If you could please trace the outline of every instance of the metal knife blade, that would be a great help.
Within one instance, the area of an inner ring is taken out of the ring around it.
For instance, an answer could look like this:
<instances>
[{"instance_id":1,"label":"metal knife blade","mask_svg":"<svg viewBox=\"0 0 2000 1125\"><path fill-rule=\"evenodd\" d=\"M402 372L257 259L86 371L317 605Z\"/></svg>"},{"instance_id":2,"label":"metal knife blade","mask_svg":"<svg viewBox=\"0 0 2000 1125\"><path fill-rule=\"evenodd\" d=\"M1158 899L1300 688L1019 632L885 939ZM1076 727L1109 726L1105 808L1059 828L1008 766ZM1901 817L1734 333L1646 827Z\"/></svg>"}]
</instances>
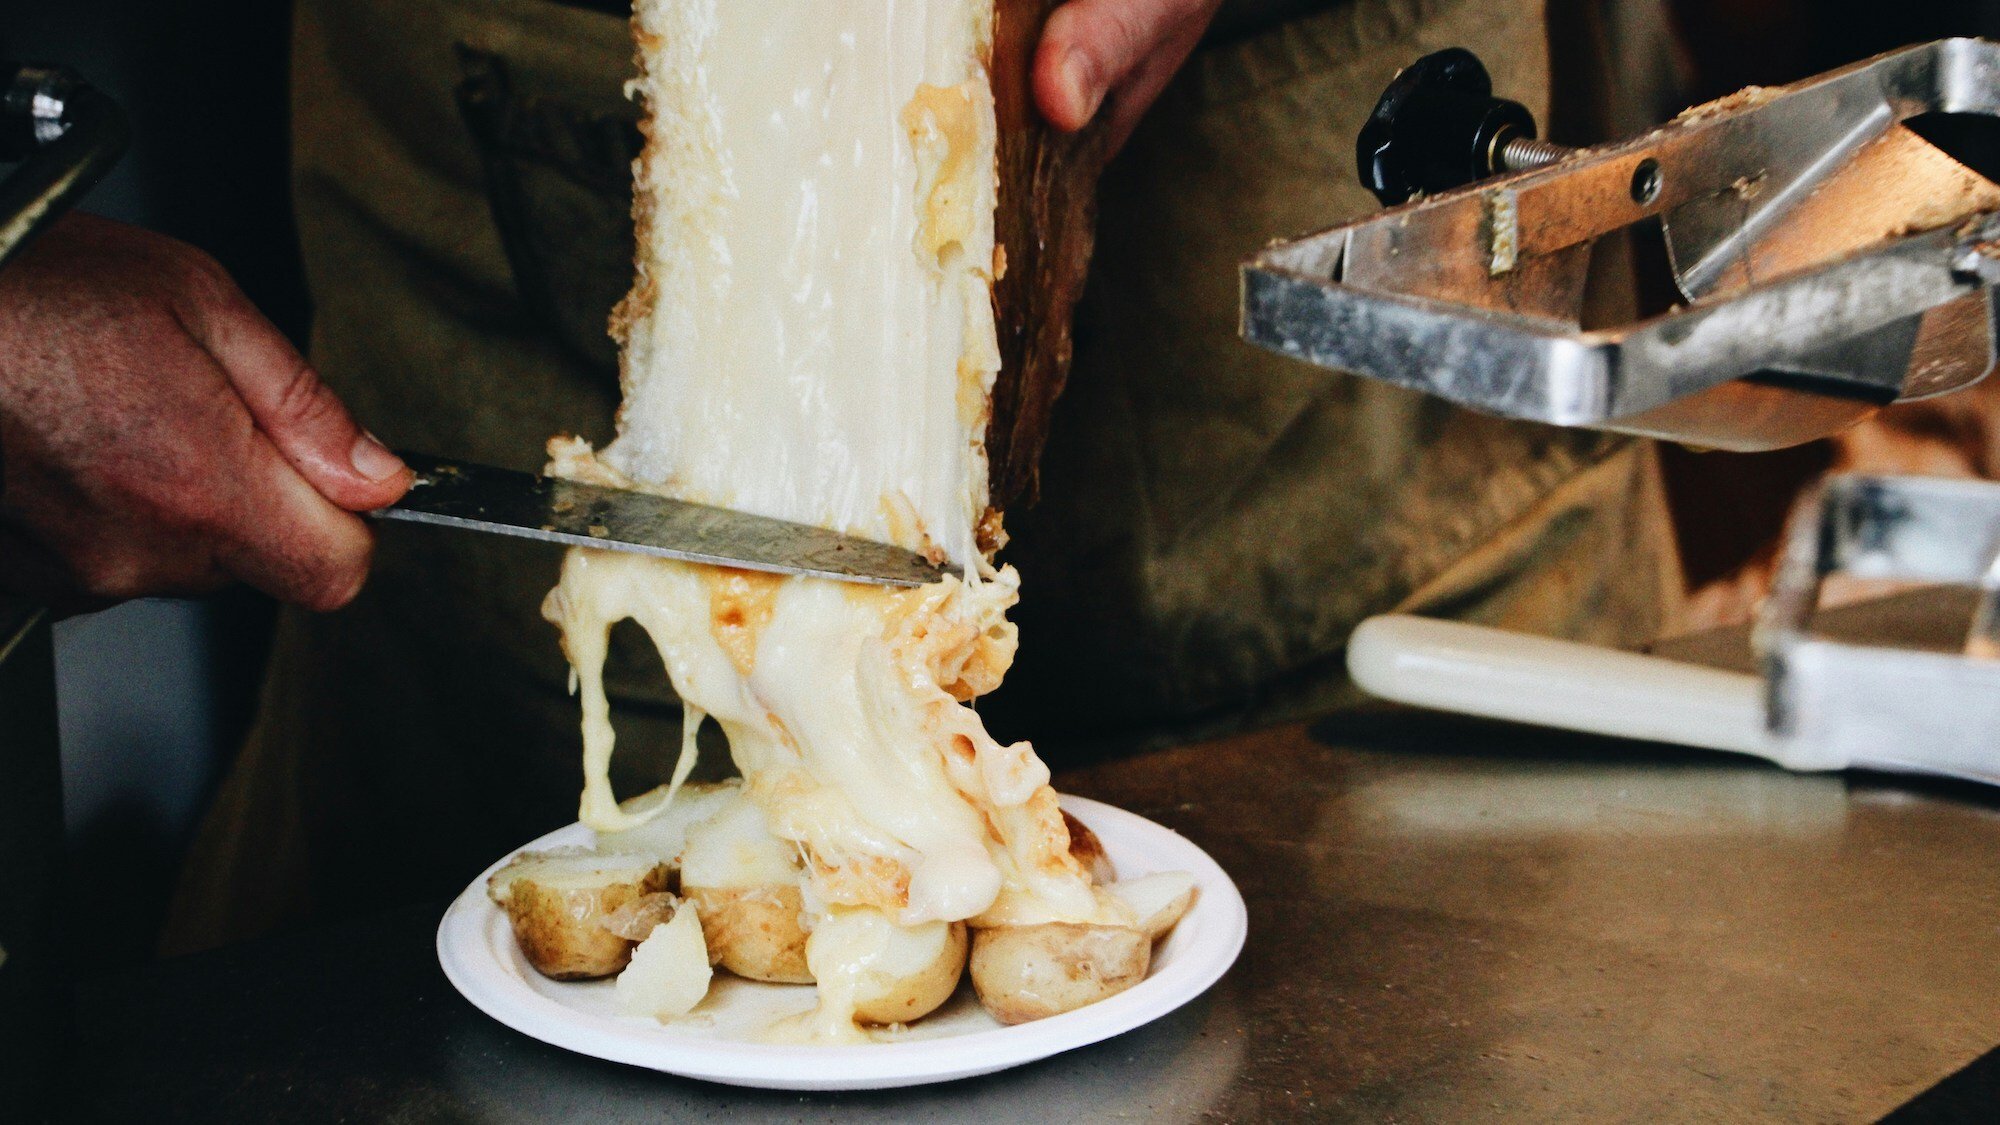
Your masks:
<instances>
[{"instance_id":1,"label":"metal knife blade","mask_svg":"<svg viewBox=\"0 0 2000 1125\"><path fill-rule=\"evenodd\" d=\"M369 513L373 518L434 524L559 543L633 552L700 563L879 585L916 586L938 581L947 572L908 549L848 536L818 527L621 489L603 487L413 453L399 454L416 475L408 494L394 505Z\"/></svg>"}]
</instances>

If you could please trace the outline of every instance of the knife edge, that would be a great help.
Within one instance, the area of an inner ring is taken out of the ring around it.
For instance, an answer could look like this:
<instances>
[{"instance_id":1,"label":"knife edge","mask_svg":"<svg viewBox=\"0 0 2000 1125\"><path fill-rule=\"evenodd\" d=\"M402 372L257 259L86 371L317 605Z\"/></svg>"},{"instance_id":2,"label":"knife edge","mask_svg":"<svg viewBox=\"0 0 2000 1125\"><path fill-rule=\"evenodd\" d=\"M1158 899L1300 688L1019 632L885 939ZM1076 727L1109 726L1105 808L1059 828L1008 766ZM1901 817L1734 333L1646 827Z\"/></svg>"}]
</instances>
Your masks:
<instances>
[{"instance_id":1,"label":"knife edge","mask_svg":"<svg viewBox=\"0 0 2000 1125\"><path fill-rule=\"evenodd\" d=\"M398 503L368 513L372 518L433 525L569 545L630 552L703 564L879 585L913 587L940 581L950 571L907 549L847 535L819 527L641 492L595 485L413 453L399 453L416 476L409 491Z\"/></svg>"}]
</instances>

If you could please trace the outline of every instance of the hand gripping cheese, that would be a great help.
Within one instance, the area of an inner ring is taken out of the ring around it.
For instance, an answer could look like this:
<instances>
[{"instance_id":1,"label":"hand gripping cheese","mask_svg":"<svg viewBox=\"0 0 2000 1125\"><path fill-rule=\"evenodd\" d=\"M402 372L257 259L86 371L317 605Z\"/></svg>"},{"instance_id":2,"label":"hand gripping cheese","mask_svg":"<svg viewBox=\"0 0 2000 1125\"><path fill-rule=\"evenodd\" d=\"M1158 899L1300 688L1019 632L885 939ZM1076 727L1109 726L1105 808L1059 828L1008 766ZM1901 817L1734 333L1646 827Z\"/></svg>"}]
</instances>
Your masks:
<instances>
[{"instance_id":1,"label":"hand gripping cheese","mask_svg":"<svg viewBox=\"0 0 2000 1125\"><path fill-rule=\"evenodd\" d=\"M914 591L769 576L584 549L572 550L544 612L560 629L584 708L584 822L603 831L631 830L645 814L618 807L606 774L615 744L601 675L610 625L630 617L649 633L688 712L682 778L703 716L716 719L772 835L796 853L809 961L816 974L860 953L851 919L874 918L930 940L954 924L1131 924L1130 909L1100 890L1073 856L1046 768L1026 743L998 744L966 704L998 685L1014 655L1017 576L989 559L1001 540L997 505L1032 486L1033 464L1068 355L1067 320L1088 254L1091 142L1056 138L1033 123L1026 72L1045 3L980 0L641 0L634 18L647 143L636 169L637 279L612 321L622 345L623 401L616 440L599 452L572 438L551 442L551 471L829 527L918 549L964 574ZM834 1038L868 1013L851 988L823 988L816 1035Z\"/></svg>"}]
</instances>

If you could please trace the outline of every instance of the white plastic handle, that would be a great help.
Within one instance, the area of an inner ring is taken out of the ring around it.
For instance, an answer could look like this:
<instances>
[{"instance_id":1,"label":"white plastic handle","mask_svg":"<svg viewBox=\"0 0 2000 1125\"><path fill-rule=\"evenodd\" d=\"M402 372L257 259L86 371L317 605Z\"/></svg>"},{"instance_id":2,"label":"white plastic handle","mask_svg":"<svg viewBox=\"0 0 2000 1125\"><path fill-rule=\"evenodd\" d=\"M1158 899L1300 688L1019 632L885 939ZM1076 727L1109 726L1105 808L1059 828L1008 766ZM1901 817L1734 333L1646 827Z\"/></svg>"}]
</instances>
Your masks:
<instances>
[{"instance_id":1,"label":"white plastic handle","mask_svg":"<svg viewBox=\"0 0 2000 1125\"><path fill-rule=\"evenodd\" d=\"M1605 648L1447 621L1389 614L1364 621L1349 642L1348 666L1355 683L1374 696L1410 705L1574 731L1749 754L1784 763L1784 756L1766 732L1764 685L1758 677Z\"/></svg>"}]
</instances>

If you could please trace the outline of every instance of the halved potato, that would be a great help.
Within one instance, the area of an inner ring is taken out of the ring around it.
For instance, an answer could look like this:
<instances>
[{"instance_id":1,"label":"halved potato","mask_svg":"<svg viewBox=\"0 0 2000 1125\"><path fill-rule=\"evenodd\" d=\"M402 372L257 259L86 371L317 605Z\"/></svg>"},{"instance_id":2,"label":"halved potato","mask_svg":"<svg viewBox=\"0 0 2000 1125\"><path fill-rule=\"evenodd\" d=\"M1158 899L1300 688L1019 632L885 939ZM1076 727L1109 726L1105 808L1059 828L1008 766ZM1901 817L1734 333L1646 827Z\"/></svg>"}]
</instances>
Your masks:
<instances>
[{"instance_id":1,"label":"halved potato","mask_svg":"<svg viewBox=\"0 0 2000 1125\"><path fill-rule=\"evenodd\" d=\"M1132 910L1138 928L1154 941L1165 935L1187 912L1196 900L1198 889L1191 875L1180 870L1156 873L1107 885L1106 890Z\"/></svg>"},{"instance_id":2,"label":"halved potato","mask_svg":"<svg viewBox=\"0 0 2000 1125\"><path fill-rule=\"evenodd\" d=\"M688 829L681 864L681 893L699 906L712 962L749 979L786 983L810 983L813 979L805 958L806 935L800 886L803 874L796 847L773 836L761 809L741 792L709 817Z\"/></svg>"},{"instance_id":3,"label":"halved potato","mask_svg":"<svg viewBox=\"0 0 2000 1125\"><path fill-rule=\"evenodd\" d=\"M712 975L697 906L683 901L668 922L657 923L631 953L630 962L613 983L620 1010L629 1015L648 1016L664 1021L688 1014L707 993Z\"/></svg>"},{"instance_id":4,"label":"halved potato","mask_svg":"<svg viewBox=\"0 0 2000 1125\"><path fill-rule=\"evenodd\" d=\"M1001 1023L1017 1024L1067 1012L1115 995L1144 979L1150 965L1151 939L1142 930L1124 926L1050 922L1026 925L996 927L975 931L971 944L970 973L981 1004Z\"/></svg>"},{"instance_id":5,"label":"halved potato","mask_svg":"<svg viewBox=\"0 0 2000 1125\"><path fill-rule=\"evenodd\" d=\"M868 975L856 992L855 1015L858 1022L878 1025L907 1024L929 1014L949 999L957 986L967 962L968 930L963 922L931 923L916 930L901 930L896 940L901 947L887 960L889 964L921 962L907 971L879 971ZM927 948L931 951L927 960L922 955Z\"/></svg>"},{"instance_id":6,"label":"halved potato","mask_svg":"<svg viewBox=\"0 0 2000 1125\"><path fill-rule=\"evenodd\" d=\"M807 944L807 960L819 985L822 1017L868 1024L909 1023L931 1012L951 996L961 976L967 959L967 927L961 922L936 921L910 926L897 925L886 912L870 907L839 907L818 920Z\"/></svg>"},{"instance_id":7,"label":"halved potato","mask_svg":"<svg viewBox=\"0 0 2000 1125\"><path fill-rule=\"evenodd\" d=\"M1107 885L1115 881L1116 872L1100 840L1092 830L1065 810L1061 815L1069 834L1071 856L1077 860L1089 874L1094 884Z\"/></svg>"},{"instance_id":8,"label":"halved potato","mask_svg":"<svg viewBox=\"0 0 2000 1125\"><path fill-rule=\"evenodd\" d=\"M796 845L775 837L760 806L739 791L733 798L719 803L708 817L688 827L680 864L683 884L707 887L746 887L797 884L803 869Z\"/></svg>"},{"instance_id":9,"label":"halved potato","mask_svg":"<svg viewBox=\"0 0 2000 1125\"><path fill-rule=\"evenodd\" d=\"M801 924L804 908L798 885L761 885L749 887L683 887L686 899L696 904L703 918L711 963L749 979L780 983L810 983L814 981L805 956L806 936Z\"/></svg>"},{"instance_id":10,"label":"halved potato","mask_svg":"<svg viewBox=\"0 0 2000 1125\"><path fill-rule=\"evenodd\" d=\"M745 800L740 779L731 779L716 783L690 783L682 786L668 806L639 826L621 831L599 832L598 845L602 850L650 855L675 868L681 864L689 830L735 802ZM666 800L670 787L663 785L619 803L621 812L633 816L646 815Z\"/></svg>"},{"instance_id":11,"label":"halved potato","mask_svg":"<svg viewBox=\"0 0 2000 1125\"><path fill-rule=\"evenodd\" d=\"M652 856L595 853L581 848L568 848L521 855L489 879L488 896L507 911L518 944L531 965L545 976L559 980L591 979L611 975L627 964L634 942L604 926L604 920L633 900L665 889L666 869Z\"/></svg>"}]
</instances>

